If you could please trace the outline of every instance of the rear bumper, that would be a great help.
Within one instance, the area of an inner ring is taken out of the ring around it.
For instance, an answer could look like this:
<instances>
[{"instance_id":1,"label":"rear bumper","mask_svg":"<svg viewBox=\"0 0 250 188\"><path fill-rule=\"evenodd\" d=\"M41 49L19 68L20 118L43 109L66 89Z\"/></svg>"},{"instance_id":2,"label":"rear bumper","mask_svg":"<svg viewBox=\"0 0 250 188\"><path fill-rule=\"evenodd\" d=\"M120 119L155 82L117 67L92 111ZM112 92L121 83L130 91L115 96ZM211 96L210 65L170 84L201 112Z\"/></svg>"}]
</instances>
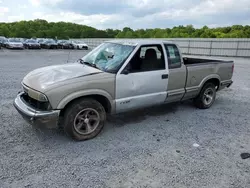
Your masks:
<instances>
[{"instance_id":1,"label":"rear bumper","mask_svg":"<svg viewBox=\"0 0 250 188\"><path fill-rule=\"evenodd\" d=\"M232 81L225 86L228 88L233 84L233 81Z\"/></svg>"},{"instance_id":2,"label":"rear bumper","mask_svg":"<svg viewBox=\"0 0 250 188\"><path fill-rule=\"evenodd\" d=\"M29 124L40 127L41 128L56 128L58 127L58 123L60 110L43 111L39 111L29 106L23 101L22 96L25 93L19 93L14 101L14 106L18 112L22 115L23 119L27 121Z\"/></svg>"},{"instance_id":3,"label":"rear bumper","mask_svg":"<svg viewBox=\"0 0 250 188\"><path fill-rule=\"evenodd\" d=\"M227 81L221 82L220 89L219 87L220 90L225 88L228 87L226 88L232 87L230 86L234 83L232 82L234 81L231 80Z\"/></svg>"}]
</instances>

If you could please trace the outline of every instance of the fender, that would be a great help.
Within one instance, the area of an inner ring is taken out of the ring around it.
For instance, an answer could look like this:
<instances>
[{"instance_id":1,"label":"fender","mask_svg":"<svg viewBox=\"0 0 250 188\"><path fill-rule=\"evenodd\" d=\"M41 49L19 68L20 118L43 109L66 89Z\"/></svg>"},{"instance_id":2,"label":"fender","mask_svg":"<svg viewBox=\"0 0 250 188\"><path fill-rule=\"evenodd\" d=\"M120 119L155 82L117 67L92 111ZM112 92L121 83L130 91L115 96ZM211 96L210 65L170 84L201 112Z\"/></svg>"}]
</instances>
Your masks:
<instances>
[{"instance_id":1,"label":"fender","mask_svg":"<svg viewBox=\"0 0 250 188\"><path fill-rule=\"evenodd\" d=\"M211 79L218 79L219 81L219 85L220 87L221 80L220 76L217 74L213 74L209 75L202 80L199 85L199 93L200 91L206 82Z\"/></svg>"},{"instance_id":2,"label":"fender","mask_svg":"<svg viewBox=\"0 0 250 188\"><path fill-rule=\"evenodd\" d=\"M81 97L92 95L101 95L107 98L109 101L111 105L111 111L114 111L115 103L113 99L109 93L103 90L97 89L92 89L88 90L83 90L72 93L68 95L61 100L57 106L57 109L63 109L67 104L73 100L78 98Z\"/></svg>"}]
</instances>

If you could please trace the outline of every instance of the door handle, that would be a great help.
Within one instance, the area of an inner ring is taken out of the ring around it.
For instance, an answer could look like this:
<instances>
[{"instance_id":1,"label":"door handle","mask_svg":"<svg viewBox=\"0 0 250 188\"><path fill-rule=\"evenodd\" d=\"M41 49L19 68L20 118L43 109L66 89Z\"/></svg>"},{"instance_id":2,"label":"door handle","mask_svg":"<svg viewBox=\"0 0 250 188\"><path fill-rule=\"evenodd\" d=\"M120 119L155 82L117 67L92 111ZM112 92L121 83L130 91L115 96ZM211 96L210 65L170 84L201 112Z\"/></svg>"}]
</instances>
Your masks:
<instances>
[{"instance_id":1,"label":"door handle","mask_svg":"<svg viewBox=\"0 0 250 188\"><path fill-rule=\"evenodd\" d=\"M168 74L163 74L162 77L162 79L167 79L168 78Z\"/></svg>"}]
</instances>

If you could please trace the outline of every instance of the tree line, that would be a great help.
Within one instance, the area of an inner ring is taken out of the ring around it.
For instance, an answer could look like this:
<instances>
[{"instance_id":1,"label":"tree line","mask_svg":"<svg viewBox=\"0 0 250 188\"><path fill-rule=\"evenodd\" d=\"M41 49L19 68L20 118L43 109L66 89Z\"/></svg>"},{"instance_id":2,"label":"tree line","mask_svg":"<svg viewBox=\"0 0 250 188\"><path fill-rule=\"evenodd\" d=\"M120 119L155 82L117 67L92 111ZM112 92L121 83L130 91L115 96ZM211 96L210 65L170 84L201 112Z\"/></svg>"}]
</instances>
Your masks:
<instances>
[{"instance_id":1,"label":"tree line","mask_svg":"<svg viewBox=\"0 0 250 188\"><path fill-rule=\"evenodd\" d=\"M33 38L56 38L60 39L79 38L250 38L250 26L235 25L227 27L210 28L206 26L198 29L193 27L192 25L182 26L178 26L171 28L161 29L163 28L147 29L140 29L134 30L128 27L123 28L122 30L114 29L99 30L95 28L84 25L66 22L48 22L44 20L37 19L32 21L23 21L8 23L0 23L0 36L10 37Z\"/></svg>"}]
</instances>

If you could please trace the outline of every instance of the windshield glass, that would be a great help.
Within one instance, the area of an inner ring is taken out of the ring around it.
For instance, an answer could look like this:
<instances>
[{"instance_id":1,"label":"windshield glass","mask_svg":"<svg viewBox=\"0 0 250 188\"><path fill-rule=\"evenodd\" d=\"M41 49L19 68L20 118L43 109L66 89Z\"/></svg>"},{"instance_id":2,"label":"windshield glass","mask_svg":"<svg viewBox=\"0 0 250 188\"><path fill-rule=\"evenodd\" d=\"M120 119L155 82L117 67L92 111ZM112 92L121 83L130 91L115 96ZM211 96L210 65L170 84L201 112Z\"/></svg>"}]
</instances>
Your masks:
<instances>
[{"instance_id":1,"label":"windshield glass","mask_svg":"<svg viewBox=\"0 0 250 188\"><path fill-rule=\"evenodd\" d=\"M0 37L0 41L3 41L7 39L4 37Z\"/></svg>"},{"instance_id":2,"label":"windshield glass","mask_svg":"<svg viewBox=\"0 0 250 188\"><path fill-rule=\"evenodd\" d=\"M135 46L127 45L112 43L103 43L88 54L82 58L83 61L88 63L93 64L98 68L105 72L116 73L131 53L134 50Z\"/></svg>"},{"instance_id":3,"label":"windshield glass","mask_svg":"<svg viewBox=\"0 0 250 188\"><path fill-rule=\"evenodd\" d=\"M46 43L56 43L52 40L47 40Z\"/></svg>"},{"instance_id":4,"label":"windshield glass","mask_svg":"<svg viewBox=\"0 0 250 188\"><path fill-rule=\"evenodd\" d=\"M34 40L28 40L25 42L30 43L36 43L36 41Z\"/></svg>"},{"instance_id":5,"label":"windshield glass","mask_svg":"<svg viewBox=\"0 0 250 188\"><path fill-rule=\"evenodd\" d=\"M20 42L20 40L16 39L9 39L9 42Z\"/></svg>"}]
</instances>

